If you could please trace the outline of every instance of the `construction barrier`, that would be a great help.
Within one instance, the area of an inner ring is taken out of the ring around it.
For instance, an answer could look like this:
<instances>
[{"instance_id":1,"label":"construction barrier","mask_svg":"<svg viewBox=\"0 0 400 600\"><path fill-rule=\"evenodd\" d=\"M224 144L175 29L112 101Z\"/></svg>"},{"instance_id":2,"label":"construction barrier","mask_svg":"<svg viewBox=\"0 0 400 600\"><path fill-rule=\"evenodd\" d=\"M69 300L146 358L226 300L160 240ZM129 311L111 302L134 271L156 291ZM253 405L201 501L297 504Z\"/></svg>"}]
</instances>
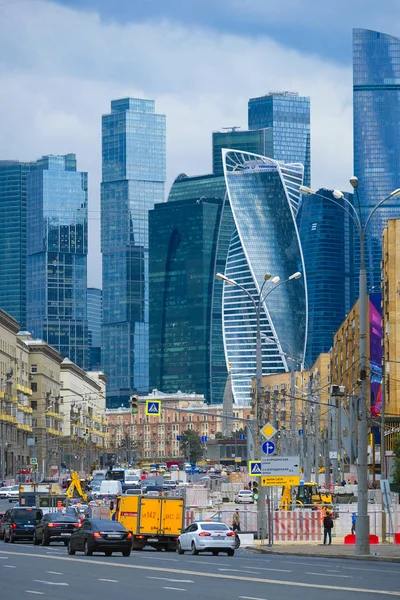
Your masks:
<instances>
[{"instance_id":1,"label":"construction barrier","mask_svg":"<svg viewBox=\"0 0 400 600\"><path fill-rule=\"evenodd\" d=\"M274 542L317 542L321 541L322 535L322 529L321 516L319 511L311 510L305 510L293 512L281 510L273 512Z\"/></svg>"},{"instance_id":2,"label":"construction barrier","mask_svg":"<svg viewBox=\"0 0 400 600\"><path fill-rule=\"evenodd\" d=\"M349 534L344 537L344 544L347 545L355 545L356 541L356 535L352 534ZM369 539L370 544L373 545L379 544L379 537L374 534L370 534Z\"/></svg>"},{"instance_id":3,"label":"construction barrier","mask_svg":"<svg viewBox=\"0 0 400 600\"><path fill-rule=\"evenodd\" d=\"M195 511L192 509L190 509L185 511L185 526L188 527L192 522L196 520Z\"/></svg>"}]
</instances>

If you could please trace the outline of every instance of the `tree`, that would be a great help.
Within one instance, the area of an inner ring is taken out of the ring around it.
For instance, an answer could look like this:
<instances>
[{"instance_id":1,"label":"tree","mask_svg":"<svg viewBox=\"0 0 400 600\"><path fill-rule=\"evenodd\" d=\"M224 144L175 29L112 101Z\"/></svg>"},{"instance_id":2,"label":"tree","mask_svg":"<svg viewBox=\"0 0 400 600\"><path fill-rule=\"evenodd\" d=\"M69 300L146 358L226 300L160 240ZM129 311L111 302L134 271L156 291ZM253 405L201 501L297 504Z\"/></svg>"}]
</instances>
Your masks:
<instances>
[{"instance_id":1,"label":"tree","mask_svg":"<svg viewBox=\"0 0 400 600\"><path fill-rule=\"evenodd\" d=\"M189 429L182 433L182 439L180 447L182 452L184 456L188 457L189 461L194 463L198 461L203 455L203 450L201 444L201 440L197 432L193 430Z\"/></svg>"},{"instance_id":2,"label":"tree","mask_svg":"<svg viewBox=\"0 0 400 600\"><path fill-rule=\"evenodd\" d=\"M393 452L395 456L394 462L393 475L393 481L394 485L398 488L400 488L400 436L398 436L394 439L393 448Z\"/></svg>"}]
</instances>

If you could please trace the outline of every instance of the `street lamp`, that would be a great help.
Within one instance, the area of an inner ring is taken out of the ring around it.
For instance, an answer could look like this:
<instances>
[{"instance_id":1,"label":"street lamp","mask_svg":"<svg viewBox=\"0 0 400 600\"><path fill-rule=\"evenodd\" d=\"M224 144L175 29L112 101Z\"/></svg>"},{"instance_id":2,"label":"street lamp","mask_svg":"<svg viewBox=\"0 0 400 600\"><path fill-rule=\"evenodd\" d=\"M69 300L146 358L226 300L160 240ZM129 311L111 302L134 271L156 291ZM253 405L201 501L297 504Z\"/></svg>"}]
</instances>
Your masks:
<instances>
[{"instance_id":1,"label":"street lamp","mask_svg":"<svg viewBox=\"0 0 400 600\"><path fill-rule=\"evenodd\" d=\"M376 210L385 202L394 197L400 195L400 188L395 190L375 205L369 213L364 223L361 209L361 205L358 188L358 178L354 176L349 181L355 191L357 202L357 208L348 200L340 190L333 190L334 200L318 193L314 190L305 186L300 186L300 190L304 193L322 198L335 204L347 213L357 229L360 240L359 300L359 329L360 391L360 402L358 436L358 463L357 467L358 485L358 501L357 530L355 551L356 555L370 554L369 533L368 500L368 432L367 409L367 335L368 325L367 320L368 316L367 309L367 288L365 258L365 240L367 227ZM339 200L343 201L346 205L341 204Z\"/></svg>"},{"instance_id":2,"label":"street lamp","mask_svg":"<svg viewBox=\"0 0 400 600\"><path fill-rule=\"evenodd\" d=\"M303 275L299 272L295 272L286 279L281 281L279 276L272 277L269 273L265 274L258 296L258 301L254 298L250 292L236 281L228 278L224 275L220 273L216 273L216 278L223 281L229 285L238 287L248 296L254 306L256 317L256 403L256 423L254 439L255 453L254 459L261 459L260 430L263 425L263 413L261 400L262 394L262 355L261 336L260 321L262 305L273 291L282 285L292 280L298 279ZM260 539L264 539L266 530L265 523L265 488L260 485L260 493L257 502L257 532L259 533ZM263 293L265 286L268 281L273 284L263 297Z\"/></svg>"}]
</instances>

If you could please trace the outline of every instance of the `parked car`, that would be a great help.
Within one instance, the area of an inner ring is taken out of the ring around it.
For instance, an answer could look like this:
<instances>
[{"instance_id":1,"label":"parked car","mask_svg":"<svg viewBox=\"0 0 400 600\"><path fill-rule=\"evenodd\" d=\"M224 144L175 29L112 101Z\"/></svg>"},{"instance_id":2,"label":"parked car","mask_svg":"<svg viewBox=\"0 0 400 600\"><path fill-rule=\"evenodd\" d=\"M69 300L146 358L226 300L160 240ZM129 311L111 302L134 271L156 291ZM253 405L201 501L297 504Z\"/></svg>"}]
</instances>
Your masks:
<instances>
[{"instance_id":1,"label":"parked car","mask_svg":"<svg viewBox=\"0 0 400 600\"><path fill-rule=\"evenodd\" d=\"M249 490L241 490L236 494L235 498L235 502L239 504L240 503L254 503L253 493Z\"/></svg>"},{"instance_id":2,"label":"parked car","mask_svg":"<svg viewBox=\"0 0 400 600\"><path fill-rule=\"evenodd\" d=\"M9 491L11 487L12 486L5 486L1 488L0 489L0 499L7 499L8 497Z\"/></svg>"},{"instance_id":3,"label":"parked car","mask_svg":"<svg viewBox=\"0 0 400 600\"><path fill-rule=\"evenodd\" d=\"M78 551L83 551L85 555L90 556L95 552L104 552L106 556L111 556L113 552L120 552L126 557L130 556L132 544L132 534L126 530L124 526L120 523L115 521L109 521L105 519L85 519L80 528L76 532L72 534L68 542L68 554L73 555Z\"/></svg>"},{"instance_id":4,"label":"parked car","mask_svg":"<svg viewBox=\"0 0 400 600\"><path fill-rule=\"evenodd\" d=\"M80 522L76 516L69 515L61 512L62 513L49 513L44 515L40 522L36 525L33 536L33 544L36 545L48 546L52 542L56 541L60 542L63 541L65 545L67 545L70 537L75 530L80 527Z\"/></svg>"},{"instance_id":5,"label":"parked car","mask_svg":"<svg viewBox=\"0 0 400 600\"><path fill-rule=\"evenodd\" d=\"M229 529L225 523L218 522L200 521L191 524L178 538L178 554L182 554L186 551L190 551L194 556L202 552L211 552L215 556L222 552L226 552L229 556L233 556L235 552L236 542L235 533Z\"/></svg>"},{"instance_id":6,"label":"parked car","mask_svg":"<svg viewBox=\"0 0 400 600\"><path fill-rule=\"evenodd\" d=\"M19 500L19 485L14 485L9 487L8 496L9 503L14 502Z\"/></svg>"},{"instance_id":7,"label":"parked car","mask_svg":"<svg viewBox=\"0 0 400 600\"><path fill-rule=\"evenodd\" d=\"M29 507L25 508L14 508L7 510L0 525L0 538L4 540L5 543L11 542L12 543L19 539L25 539L32 540L36 524L42 519L43 513L41 509Z\"/></svg>"}]
</instances>

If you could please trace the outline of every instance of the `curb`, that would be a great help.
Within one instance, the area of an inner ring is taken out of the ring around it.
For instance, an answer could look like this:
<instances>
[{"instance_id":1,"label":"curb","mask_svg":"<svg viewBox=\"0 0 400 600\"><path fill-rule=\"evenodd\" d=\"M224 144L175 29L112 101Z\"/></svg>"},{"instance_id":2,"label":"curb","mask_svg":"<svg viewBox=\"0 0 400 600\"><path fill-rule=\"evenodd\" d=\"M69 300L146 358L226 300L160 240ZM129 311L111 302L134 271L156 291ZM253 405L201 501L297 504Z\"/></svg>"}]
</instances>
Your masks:
<instances>
[{"instance_id":1,"label":"curb","mask_svg":"<svg viewBox=\"0 0 400 600\"><path fill-rule=\"evenodd\" d=\"M264 549L248 546L243 548L259 554L271 554L283 556L292 556L322 558L355 560L368 561L383 562L400 563L400 557L375 556L371 555L365 555L361 556L344 554L333 554L327 555L315 552L309 552L305 553L294 551L287 551L283 552L278 550L270 549Z\"/></svg>"}]
</instances>

